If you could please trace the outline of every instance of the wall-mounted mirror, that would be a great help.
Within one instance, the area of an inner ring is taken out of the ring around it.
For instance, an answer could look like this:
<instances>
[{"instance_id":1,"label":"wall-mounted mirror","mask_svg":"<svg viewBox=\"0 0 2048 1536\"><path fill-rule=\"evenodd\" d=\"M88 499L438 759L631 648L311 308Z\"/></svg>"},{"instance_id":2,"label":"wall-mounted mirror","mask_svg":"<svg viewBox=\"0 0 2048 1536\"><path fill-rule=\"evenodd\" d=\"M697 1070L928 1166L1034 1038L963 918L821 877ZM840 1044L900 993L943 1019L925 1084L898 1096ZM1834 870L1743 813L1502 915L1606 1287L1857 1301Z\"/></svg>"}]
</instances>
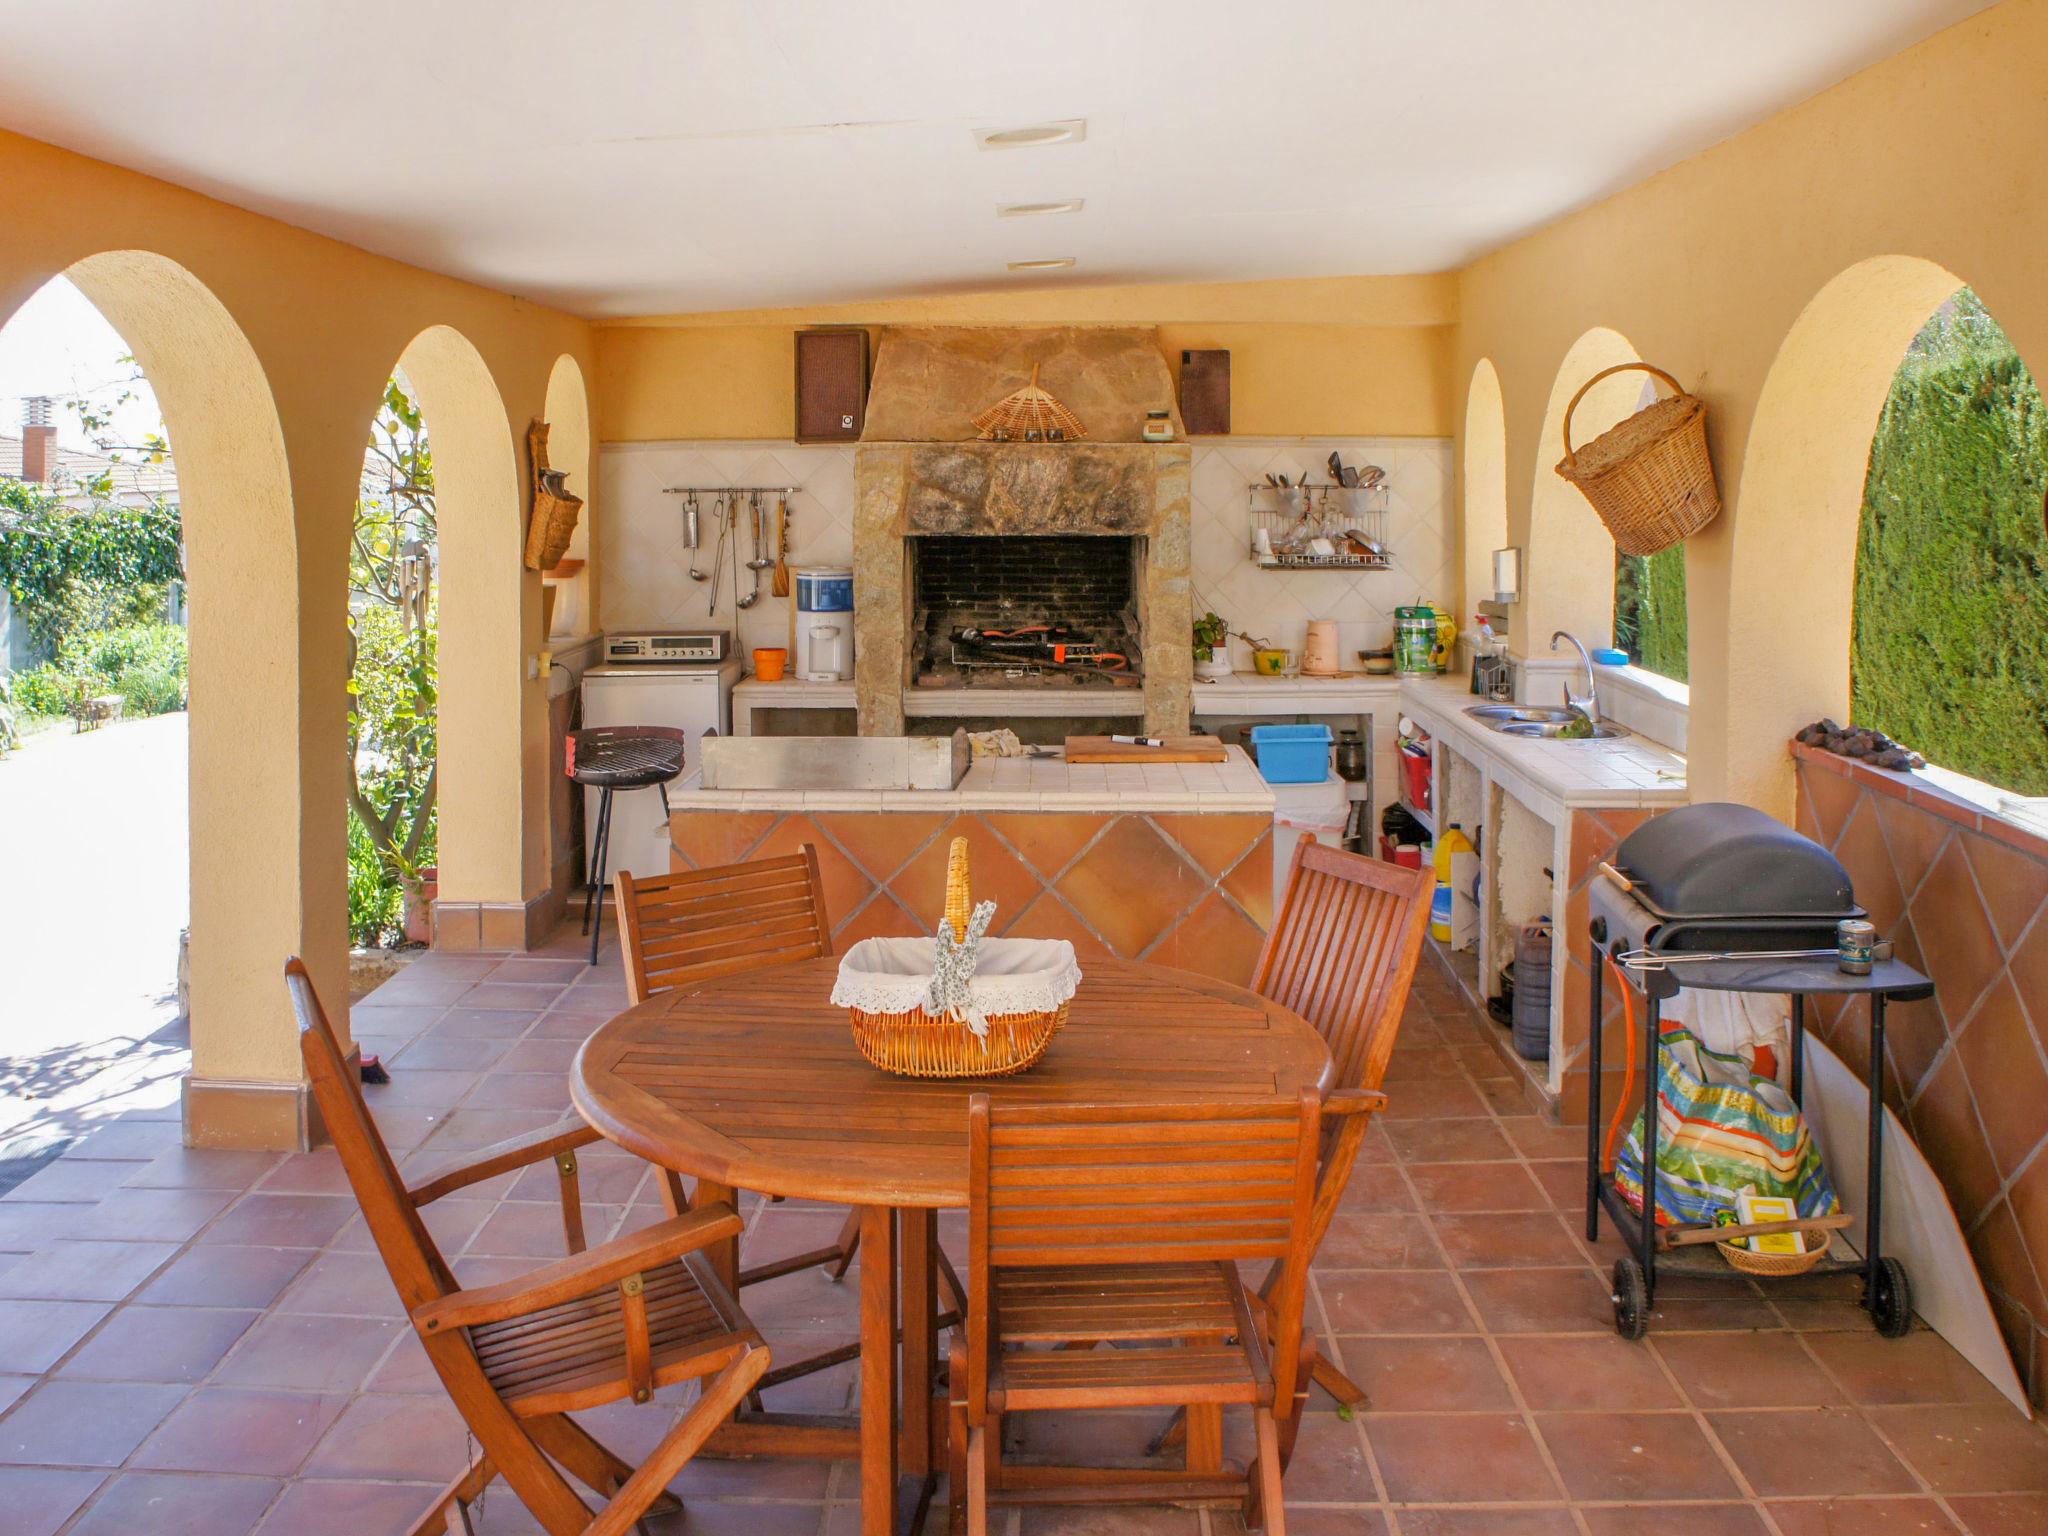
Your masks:
<instances>
[{"instance_id":1,"label":"wall-mounted mirror","mask_svg":"<svg viewBox=\"0 0 2048 1536\"><path fill-rule=\"evenodd\" d=\"M1493 577L1493 601L1504 604L1518 602L1520 593L1522 552L1518 547L1496 549L1492 554Z\"/></svg>"}]
</instances>

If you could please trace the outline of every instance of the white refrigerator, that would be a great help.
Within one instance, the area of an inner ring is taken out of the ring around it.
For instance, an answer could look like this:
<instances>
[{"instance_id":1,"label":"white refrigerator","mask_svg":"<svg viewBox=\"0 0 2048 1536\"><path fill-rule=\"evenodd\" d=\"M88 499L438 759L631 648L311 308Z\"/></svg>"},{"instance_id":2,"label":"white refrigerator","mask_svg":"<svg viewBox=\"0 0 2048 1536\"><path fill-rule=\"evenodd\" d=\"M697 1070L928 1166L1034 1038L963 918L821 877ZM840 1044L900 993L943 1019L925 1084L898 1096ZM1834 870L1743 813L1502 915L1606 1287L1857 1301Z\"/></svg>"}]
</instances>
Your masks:
<instances>
[{"instance_id":1,"label":"white refrigerator","mask_svg":"<svg viewBox=\"0 0 2048 1536\"><path fill-rule=\"evenodd\" d=\"M676 785L693 779L702 766L702 736L729 732L731 690L742 674L742 662L735 656L722 663L666 664L622 664L594 667L585 672L582 685L583 726L677 726L687 732L684 773ZM623 868L638 878L667 873L671 867L669 833L658 788L615 792L605 880ZM595 870L595 841L601 790L585 788L585 851L588 870Z\"/></svg>"}]
</instances>

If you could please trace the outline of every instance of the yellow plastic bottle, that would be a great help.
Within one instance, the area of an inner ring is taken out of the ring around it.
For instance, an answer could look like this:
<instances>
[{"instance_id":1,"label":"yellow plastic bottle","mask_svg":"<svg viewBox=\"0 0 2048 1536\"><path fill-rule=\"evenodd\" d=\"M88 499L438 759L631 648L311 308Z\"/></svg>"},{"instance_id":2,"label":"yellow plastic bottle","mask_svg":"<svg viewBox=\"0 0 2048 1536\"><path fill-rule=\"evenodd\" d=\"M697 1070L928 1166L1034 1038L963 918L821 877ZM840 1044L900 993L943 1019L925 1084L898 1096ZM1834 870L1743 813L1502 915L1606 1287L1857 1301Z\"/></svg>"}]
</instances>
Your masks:
<instances>
[{"instance_id":1,"label":"yellow plastic bottle","mask_svg":"<svg viewBox=\"0 0 2048 1536\"><path fill-rule=\"evenodd\" d=\"M1432 903L1430 933L1440 944L1449 945L1453 940L1454 894L1451 875L1452 857L1459 853L1471 853L1477 850L1455 822L1448 826L1436 840L1434 847L1433 866L1436 882Z\"/></svg>"}]
</instances>

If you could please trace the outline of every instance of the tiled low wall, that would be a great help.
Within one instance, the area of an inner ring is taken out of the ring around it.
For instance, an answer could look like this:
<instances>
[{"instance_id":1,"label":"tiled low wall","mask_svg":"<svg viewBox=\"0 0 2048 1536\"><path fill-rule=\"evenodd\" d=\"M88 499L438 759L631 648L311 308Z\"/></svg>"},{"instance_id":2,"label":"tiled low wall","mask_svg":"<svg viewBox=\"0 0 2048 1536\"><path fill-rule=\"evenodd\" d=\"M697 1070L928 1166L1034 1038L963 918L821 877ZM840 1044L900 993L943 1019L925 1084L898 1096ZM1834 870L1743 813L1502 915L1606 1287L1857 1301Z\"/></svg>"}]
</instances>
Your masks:
<instances>
[{"instance_id":1,"label":"tiled low wall","mask_svg":"<svg viewBox=\"0 0 2048 1536\"><path fill-rule=\"evenodd\" d=\"M1179 967L1242 985L1248 978L1272 915L1273 850L1271 816L1085 813L745 812L677 811L671 821L674 867L682 870L789 853L806 841L816 847L837 951L867 936L929 934L942 910L948 849L955 835L968 838L974 899L997 901L994 935L1071 939L1083 966L1105 953Z\"/></svg>"},{"instance_id":2,"label":"tiled low wall","mask_svg":"<svg viewBox=\"0 0 2048 1536\"><path fill-rule=\"evenodd\" d=\"M2048 842L1911 775L1886 772L1797 746L1798 829L1833 849L1880 932L1895 939L1902 959L1933 977L1936 998L1887 1011L1887 1099L1904 1120L1948 1191L2034 1404L2048 1404L2048 1061ZM1818 1012L1817 1032L1860 1074L1868 1073L1868 1033L1860 1010Z\"/></svg>"}]
</instances>

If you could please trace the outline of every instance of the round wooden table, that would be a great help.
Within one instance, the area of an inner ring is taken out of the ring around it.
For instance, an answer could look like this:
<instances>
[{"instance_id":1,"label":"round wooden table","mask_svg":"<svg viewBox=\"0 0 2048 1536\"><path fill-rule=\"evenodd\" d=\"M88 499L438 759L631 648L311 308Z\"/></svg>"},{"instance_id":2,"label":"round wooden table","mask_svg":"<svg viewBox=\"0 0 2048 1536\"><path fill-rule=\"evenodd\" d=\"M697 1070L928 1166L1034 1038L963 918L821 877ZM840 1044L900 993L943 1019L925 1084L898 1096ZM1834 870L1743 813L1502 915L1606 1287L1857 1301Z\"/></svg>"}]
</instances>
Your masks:
<instances>
[{"instance_id":1,"label":"round wooden table","mask_svg":"<svg viewBox=\"0 0 2048 1536\"><path fill-rule=\"evenodd\" d=\"M1166 968L1107 959L1090 962L1065 1026L1033 1070L1007 1078L928 1081L885 1074L857 1054L846 1012L828 1002L838 960L826 958L737 975L668 992L629 1009L598 1029L580 1050L569 1076L575 1108L606 1138L665 1168L699 1178L699 1198L723 1198L736 1188L861 1208L861 1413L858 1428L764 1415L724 1436L726 1448L751 1454L860 1455L864 1531L880 1536L895 1526L901 1472L929 1496L932 1422L929 1385L905 1392L898 1435L896 1331L900 1250L904 1382L930 1384L934 1373L936 1209L967 1205L966 1108L973 1092L1012 1102L1144 1104L1293 1095L1305 1087L1330 1088L1331 1056L1316 1032L1294 1012L1240 987ZM714 1259L730 1284L737 1276L736 1254Z\"/></svg>"}]
</instances>

